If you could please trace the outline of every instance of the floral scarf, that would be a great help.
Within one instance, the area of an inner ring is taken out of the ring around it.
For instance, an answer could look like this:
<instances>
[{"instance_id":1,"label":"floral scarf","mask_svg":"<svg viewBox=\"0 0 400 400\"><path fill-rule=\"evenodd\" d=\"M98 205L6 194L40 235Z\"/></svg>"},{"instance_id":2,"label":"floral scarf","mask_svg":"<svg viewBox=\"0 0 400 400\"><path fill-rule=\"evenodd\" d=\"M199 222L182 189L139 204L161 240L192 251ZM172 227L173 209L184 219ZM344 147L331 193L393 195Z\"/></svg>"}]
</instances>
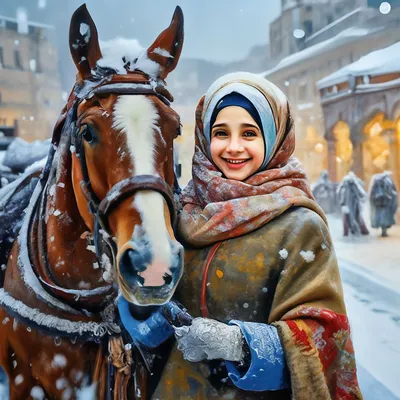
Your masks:
<instances>
[{"instance_id":1,"label":"floral scarf","mask_svg":"<svg viewBox=\"0 0 400 400\"><path fill-rule=\"evenodd\" d=\"M180 239L193 247L203 247L220 241L239 236L255 230L277 217L292 206L301 206L314 210L326 221L324 213L314 200L305 172L297 159L292 156L295 145L295 135L293 122L286 97L275 85L257 75L245 73L227 74L215 83L200 101L196 111L196 143L192 169L193 178L184 189L181 199L183 208L179 220ZM204 116L212 98L221 88L233 82L246 83L258 89L269 103L273 112L277 134L273 155L266 169L258 172L243 181L231 180L224 177L208 156L208 145L203 132Z\"/></svg>"}]
</instances>

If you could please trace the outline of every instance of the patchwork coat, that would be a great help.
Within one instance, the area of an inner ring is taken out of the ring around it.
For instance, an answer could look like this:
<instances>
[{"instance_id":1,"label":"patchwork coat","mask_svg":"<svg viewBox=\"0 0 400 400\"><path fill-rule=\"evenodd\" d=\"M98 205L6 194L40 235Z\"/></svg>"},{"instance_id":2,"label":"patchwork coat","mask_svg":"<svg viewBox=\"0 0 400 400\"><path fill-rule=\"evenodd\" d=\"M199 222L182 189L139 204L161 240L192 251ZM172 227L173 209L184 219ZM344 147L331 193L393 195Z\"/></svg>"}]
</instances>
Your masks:
<instances>
[{"instance_id":1,"label":"patchwork coat","mask_svg":"<svg viewBox=\"0 0 400 400\"><path fill-rule=\"evenodd\" d=\"M185 272L179 288L180 300L194 317L203 316L201 311L207 309L209 317L225 322L236 320L272 324L277 327L290 374L291 390L285 390L265 392L245 391L235 386L228 377L223 359L194 363L184 360L180 351L174 346L152 399L197 399L292 399L301 400L320 399L362 399L357 380L354 354L345 307L337 262L327 225L317 213L304 207L293 207L257 230L221 243L205 276L205 262L212 246L185 251ZM265 363L271 362L271 354L267 352L260 357L265 359ZM206 287L203 301L201 293L202 285Z\"/></svg>"}]
</instances>

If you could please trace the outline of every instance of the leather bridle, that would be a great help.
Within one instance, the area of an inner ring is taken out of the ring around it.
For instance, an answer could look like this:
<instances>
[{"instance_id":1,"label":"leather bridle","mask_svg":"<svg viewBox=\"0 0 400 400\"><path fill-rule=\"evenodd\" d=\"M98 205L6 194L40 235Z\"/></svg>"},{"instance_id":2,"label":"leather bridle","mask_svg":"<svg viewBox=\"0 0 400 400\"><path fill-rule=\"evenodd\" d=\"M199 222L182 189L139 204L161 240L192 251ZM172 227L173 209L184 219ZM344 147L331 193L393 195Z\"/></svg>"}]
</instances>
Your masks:
<instances>
[{"instance_id":1,"label":"leather bridle","mask_svg":"<svg viewBox=\"0 0 400 400\"><path fill-rule=\"evenodd\" d=\"M136 95L155 95L169 107L172 97L164 86L155 84L155 82L139 82L123 80L119 82L108 81L93 88L92 90L86 91L84 96L77 95L73 105L74 112L71 142L75 148L76 154L79 160L83 178L81 182L81 189L88 203L89 210L93 215L95 220L94 235L94 241L97 258L101 263L101 242L105 243L110 251L113 263L115 264L117 250L110 231L108 220L111 213L122 201L140 191L154 191L162 195L166 202L169 210L172 226L175 226L176 216L176 211L174 193L179 193L179 188L176 177L174 183L174 192L165 180L158 176L152 175L136 175L121 181L114 185L102 200L99 199L92 187L88 171L85 154L85 148L83 140L78 127L76 126L77 116L77 108L81 102L94 96L99 96L111 94Z\"/></svg>"}]
</instances>

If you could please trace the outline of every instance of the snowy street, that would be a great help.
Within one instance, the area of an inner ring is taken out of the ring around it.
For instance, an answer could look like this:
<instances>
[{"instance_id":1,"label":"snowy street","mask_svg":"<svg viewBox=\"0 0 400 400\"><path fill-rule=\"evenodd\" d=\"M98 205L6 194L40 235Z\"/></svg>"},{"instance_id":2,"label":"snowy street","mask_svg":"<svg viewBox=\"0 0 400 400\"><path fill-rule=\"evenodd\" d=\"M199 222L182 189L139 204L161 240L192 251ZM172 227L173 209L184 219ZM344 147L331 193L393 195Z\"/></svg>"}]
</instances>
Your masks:
<instances>
[{"instance_id":1,"label":"snowy street","mask_svg":"<svg viewBox=\"0 0 400 400\"><path fill-rule=\"evenodd\" d=\"M351 325L356 357L358 365L358 376L362 392L365 400L391 400L400 398L399 362L400 354L400 343L398 339L400 335L400 293L397 293L369 276L360 274L358 269L345 261L339 260L347 309Z\"/></svg>"},{"instance_id":2,"label":"snowy street","mask_svg":"<svg viewBox=\"0 0 400 400\"><path fill-rule=\"evenodd\" d=\"M358 376L362 392L366 400L387 400L400 399L400 382L399 378L400 356L400 297L400 226L396 225L389 230L389 237L382 238L379 231L371 229L369 223L368 208L365 204L363 214L370 232L368 236L353 236L343 237L342 219L338 216L327 215L331 233L339 263L347 310L351 325L356 357L358 368Z\"/></svg>"}]
</instances>

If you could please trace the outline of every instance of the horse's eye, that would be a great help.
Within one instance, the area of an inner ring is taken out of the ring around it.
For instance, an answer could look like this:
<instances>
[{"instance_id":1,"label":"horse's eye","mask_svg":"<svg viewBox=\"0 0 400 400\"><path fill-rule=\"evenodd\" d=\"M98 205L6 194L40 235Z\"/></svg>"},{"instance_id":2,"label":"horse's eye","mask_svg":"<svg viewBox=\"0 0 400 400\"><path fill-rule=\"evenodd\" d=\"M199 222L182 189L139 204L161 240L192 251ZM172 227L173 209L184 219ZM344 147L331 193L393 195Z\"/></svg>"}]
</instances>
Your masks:
<instances>
[{"instance_id":1,"label":"horse's eye","mask_svg":"<svg viewBox=\"0 0 400 400\"><path fill-rule=\"evenodd\" d=\"M90 144L93 142L94 138L93 132L91 127L87 125L86 125L82 127L81 132L82 135L85 141L89 144Z\"/></svg>"},{"instance_id":2,"label":"horse's eye","mask_svg":"<svg viewBox=\"0 0 400 400\"><path fill-rule=\"evenodd\" d=\"M181 136L182 132L182 124L179 124L175 133L175 138L178 138L176 137Z\"/></svg>"}]
</instances>

